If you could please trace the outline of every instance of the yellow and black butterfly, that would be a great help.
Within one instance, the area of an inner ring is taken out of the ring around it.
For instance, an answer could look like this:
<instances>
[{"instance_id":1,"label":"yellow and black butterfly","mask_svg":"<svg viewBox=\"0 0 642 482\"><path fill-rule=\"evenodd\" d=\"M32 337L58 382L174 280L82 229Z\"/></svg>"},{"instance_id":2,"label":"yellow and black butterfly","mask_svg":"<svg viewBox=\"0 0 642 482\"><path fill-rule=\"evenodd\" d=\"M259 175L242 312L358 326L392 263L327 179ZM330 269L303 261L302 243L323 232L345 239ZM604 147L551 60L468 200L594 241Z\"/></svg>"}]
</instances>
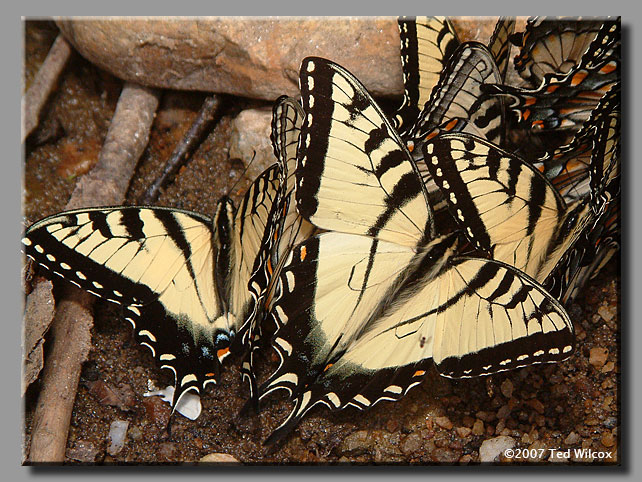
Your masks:
<instances>
[{"instance_id":1,"label":"yellow and black butterfly","mask_svg":"<svg viewBox=\"0 0 642 482\"><path fill-rule=\"evenodd\" d=\"M174 372L176 386L172 406L176 406L182 396L189 391L199 392L210 383L216 383L224 359L233 351L240 351L241 340L255 310L255 301L248 290L248 282L253 271L257 254L270 237L263 236L269 230L269 214L279 192L279 167L275 164L260 175L249 188L237 210L228 196L220 199L213 220L194 212L158 207L104 207L74 210L47 217L28 228L22 240L26 254L52 273L99 297L123 306L125 318L132 324L137 341L150 349L160 367Z\"/></svg>"},{"instance_id":2,"label":"yellow and black butterfly","mask_svg":"<svg viewBox=\"0 0 642 482\"><path fill-rule=\"evenodd\" d=\"M295 193L298 212L312 224L325 231L295 245L280 273L281 293L271 309L280 326L272 342L282 361L277 369L259 389L260 399L275 391L286 390L296 405L287 419L265 443L271 443L285 436L314 405L321 404L336 410L351 405L363 409L383 400L397 400L420 382L433 362L442 376L471 377L537 363L563 360L572 354L574 341L573 326L563 308L533 279L506 264L487 259L457 256L458 233L437 237L425 187L418 170L403 141L361 83L345 69L325 59L312 57L303 60L300 76L304 117L298 144Z\"/></svg>"},{"instance_id":3,"label":"yellow and black butterfly","mask_svg":"<svg viewBox=\"0 0 642 482\"><path fill-rule=\"evenodd\" d=\"M501 144L504 136L504 101L480 91L480 86L484 84L502 83L505 79L509 49L508 38L514 27L514 19L500 17L488 47L478 42L460 43L450 21L444 17L419 17L415 19L402 17L398 20L401 40L401 54L405 90L403 103L393 118L394 125L416 158L421 155L421 145L424 140L441 132L467 130Z\"/></svg>"}]
</instances>

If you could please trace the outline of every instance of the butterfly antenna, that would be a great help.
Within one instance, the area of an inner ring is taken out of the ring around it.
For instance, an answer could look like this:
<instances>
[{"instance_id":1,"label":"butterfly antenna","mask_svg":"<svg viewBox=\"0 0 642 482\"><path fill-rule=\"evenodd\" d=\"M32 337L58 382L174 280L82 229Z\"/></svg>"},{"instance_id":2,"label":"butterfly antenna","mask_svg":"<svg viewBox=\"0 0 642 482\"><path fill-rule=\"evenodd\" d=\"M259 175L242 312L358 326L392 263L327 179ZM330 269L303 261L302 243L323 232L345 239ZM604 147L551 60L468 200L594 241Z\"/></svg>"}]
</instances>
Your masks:
<instances>
[{"instance_id":1,"label":"butterfly antenna","mask_svg":"<svg viewBox=\"0 0 642 482\"><path fill-rule=\"evenodd\" d=\"M254 161L256 157L256 150L253 150L253 154L251 159L245 167L242 172L238 179L237 179L231 187L228 192L230 194L234 192L237 186L242 179L245 178L248 171L250 167Z\"/></svg>"}]
</instances>

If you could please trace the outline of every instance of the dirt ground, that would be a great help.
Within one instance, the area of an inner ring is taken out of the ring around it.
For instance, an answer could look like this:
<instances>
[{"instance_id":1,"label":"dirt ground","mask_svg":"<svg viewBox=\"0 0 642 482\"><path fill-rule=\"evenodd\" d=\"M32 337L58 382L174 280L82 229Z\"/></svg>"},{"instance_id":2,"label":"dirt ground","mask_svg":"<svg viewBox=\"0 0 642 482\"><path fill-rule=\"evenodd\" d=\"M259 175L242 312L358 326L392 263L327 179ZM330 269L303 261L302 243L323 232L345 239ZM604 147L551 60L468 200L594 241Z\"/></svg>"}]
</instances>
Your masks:
<instances>
[{"instance_id":1,"label":"dirt ground","mask_svg":"<svg viewBox=\"0 0 642 482\"><path fill-rule=\"evenodd\" d=\"M516 452L525 457L500 459L505 463L551 462L553 451L571 449L567 463L617 463L618 459L620 408L619 385L620 281L618 255L567 309L576 327L577 347L574 356L561 364L535 366L479 379L455 381L442 378L433 370L424 382L398 403L382 402L365 413L352 408L334 414L320 407L305 418L283 445L269 451L261 443L286 418L291 404L277 396L265 403L260 414L238 415L246 396L245 386L240 383L239 359L228 360L220 384L204 393L202 415L195 422L175 414L169 435L166 429L169 406L155 398L142 397L151 379L157 387L172 383L169 375L156 369L151 355L134 341L130 327L111 304L96 302L93 348L83 370L72 417L65 461L71 463L190 463L210 453L228 454L244 463L330 463L399 463L404 464L477 463L482 442L501 436L514 438ZM76 54L67 67L36 132L26 144L23 209L25 226L43 217L62 210L75 184L75 178L90 168L97 159L123 82L96 68ZM157 204L213 214L216 202L239 179L244 163L228 157L230 121L244 106L268 105L233 98L223 118ZM130 205L155 178L178 141L194 119L205 94L166 91L148 144L127 197ZM51 22L26 22L24 86L28 87L58 31ZM25 395L24 449L28 454L34 409L41 385L36 381ZM129 422L125 446L117 453L110 453L109 425L120 419ZM276 360L274 354L265 350L259 357L260 376L266 376ZM120 404L110 405L104 391L117 394ZM241 181L233 194L243 193L249 181ZM611 456L589 456L590 451Z\"/></svg>"}]
</instances>

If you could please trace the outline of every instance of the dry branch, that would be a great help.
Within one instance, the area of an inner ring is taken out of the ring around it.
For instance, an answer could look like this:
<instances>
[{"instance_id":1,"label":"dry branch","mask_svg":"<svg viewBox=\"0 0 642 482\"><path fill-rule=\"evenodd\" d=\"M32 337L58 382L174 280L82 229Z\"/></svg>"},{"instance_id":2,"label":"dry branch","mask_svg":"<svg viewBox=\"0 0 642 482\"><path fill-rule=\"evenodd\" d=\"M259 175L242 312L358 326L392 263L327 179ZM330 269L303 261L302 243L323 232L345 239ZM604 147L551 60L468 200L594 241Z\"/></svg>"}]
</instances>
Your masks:
<instances>
[{"instance_id":1,"label":"dry branch","mask_svg":"<svg viewBox=\"0 0 642 482\"><path fill-rule=\"evenodd\" d=\"M64 459L68 429L82 364L86 360L91 344L91 329L93 325L91 310L93 296L70 286L63 301L59 303L51 329L53 344L47 358L43 375L43 385L35 412L29 462L34 463L62 463ZM146 146L159 99L157 91L132 84L126 84L123 89L97 164L93 169L79 180L68 204L67 209L122 203L138 160Z\"/></svg>"},{"instance_id":2,"label":"dry branch","mask_svg":"<svg viewBox=\"0 0 642 482\"><path fill-rule=\"evenodd\" d=\"M25 140L38 124L40 113L46 102L49 96L56 86L57 81L69 58L72 52L72 48L61 33L59 34L51 48L44 62L38 71L32 84L23 97L22 101L23 123L21 135L21 141L23 144Z\"/></svg>"},{"instance_id":3,"label":"dry branch","mask_svg":"<svg viewBox=\"0 0 642 482\"><path fill-rule=\"evenodd\" d=\"M205 135L209 130L221 103L220 97L216 95L210 95L204 101L196 119L188 131L175 148L162 173L146 191L140 199L139 203L146 205L151 204L157 200L161 191L176 175L181 166L185 164L189 155L193 152L200 143Z\"/></svg>"}]
</instances>

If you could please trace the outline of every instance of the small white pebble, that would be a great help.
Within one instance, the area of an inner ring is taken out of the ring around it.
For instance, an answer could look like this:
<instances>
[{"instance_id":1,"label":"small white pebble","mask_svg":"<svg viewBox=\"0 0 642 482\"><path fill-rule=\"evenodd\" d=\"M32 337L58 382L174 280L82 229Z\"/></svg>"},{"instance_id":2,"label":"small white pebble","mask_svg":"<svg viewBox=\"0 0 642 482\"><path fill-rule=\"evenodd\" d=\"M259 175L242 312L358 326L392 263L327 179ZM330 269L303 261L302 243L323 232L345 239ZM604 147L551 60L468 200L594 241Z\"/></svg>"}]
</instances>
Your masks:
<instances>
[{"instance_id":1,"label":"small white pebble","mask_svg":"<svg viewBox=\"0 0 642 482\"><path fill-rule=\"evenodd\" d=\"M108 448L108 453L113 456L118 454L122 449L124 447L127 430L129 422L125 420L115 420L110 426L109 436L111 440L110 446Z\"/></svg>"}]
</instances>

